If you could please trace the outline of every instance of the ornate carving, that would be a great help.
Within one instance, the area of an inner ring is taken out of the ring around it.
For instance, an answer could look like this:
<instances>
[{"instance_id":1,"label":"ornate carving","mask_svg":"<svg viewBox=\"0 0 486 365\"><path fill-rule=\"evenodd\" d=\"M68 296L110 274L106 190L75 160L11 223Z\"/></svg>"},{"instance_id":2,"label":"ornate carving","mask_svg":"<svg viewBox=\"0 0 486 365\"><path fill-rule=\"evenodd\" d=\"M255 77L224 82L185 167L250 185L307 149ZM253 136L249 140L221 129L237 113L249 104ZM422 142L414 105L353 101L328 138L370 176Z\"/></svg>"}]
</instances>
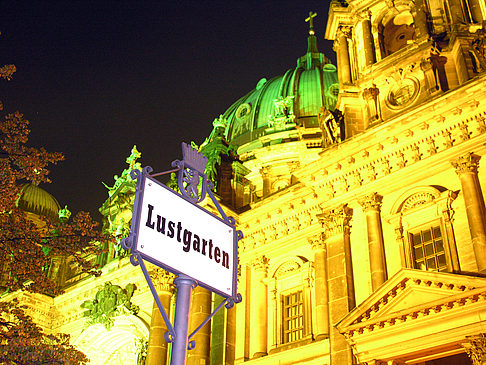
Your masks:
<instances>
[{"instance_id":1,"label":"ornate carving","mask_svg":"<svg viewBox=\"0 0 486 365\"><path fill-rule=\"evenodd\" d=\"M297 270L301 267L300 266L296 261L286 261L286 262L279 266L279 267L276 273L275 272L275 277L278 277L284 275L289 272Z\"/></svg>"},{"instance_id":2,"label":"ornate carving","mask_svg":"<svg viewBox=\"0 0 486 365\"><path fill-rule=\"evenodd\" d=\"M461 345L465 348L466 353L472 361L474 365L483 365L486 361L486 334L482 333L474 336L467 336L466 338L468 342Z\"/></svg>"},{"instance_id":3,"label":"ornate carving","mask_svg":"<svg viewBox=\"0 0 486 365\"><path fill-rule=\"evenodd\" d=\"M266 275L268 271L269 263L269 259L265 256L264 255L252 261L251 265L253 266L256 271L263 271L265 274Z\"/></svg>"},{"instance_id":4,"label":"ornate carving","mask_svg":"<svg viewBox=\"0 0 486 365\"><path fill-rule=\"evenodd\" d=\"M401 209L402 212L412 209L418 206L426 204L434 200L435 198L432 194L425 192L420 192L415 194L414 194L407 198L403 203Z\"/></svg>"},{"instance_id":5,"label":"ornate carving","mask_svg":"<svg viewBox=\"0 0 486 365\"><path fill-rule=\"evenodd\" d=\"M448 130L444 130L443 132L442 130L442 135L445 140L445 142L444 144L446 148L448 148L452 147L454 142L456 141L452 139L452 137L451 132Z\"/></svg>"},{"instance_id":6,"label":"ornate carving","mask_svg":"<svg viewBox=\"0 0 486 365\"><path fill-rule=\"evenodd\" d=\"M365 212L367 211L374 210L379 211L381 208L382 204L383 196L380 195L376 193L372 193L372 194L367 195L360 199L358 202L362 207Z\"/></svg>"},{"instance_id":7,"label":"ornate carving","mask_svg":"<svg viewBox=\"0 0 486 365\"><path fill-rule=\"evenodd\" d=\"M467 155L461 156L457 159L451 162L452 166L455 168L458 175L462 175L464 173L473 173L477 174L479 165L480 156L473 153L468 153Z\"/></svg>"},{"instance_id":8,"label":"ornate carving","mask_svg":"<svg viewBox=\"0 0 486 365\"><path fill-rule=\"evenodd\" d=\"M172 293L175 291L175 287L173 284L173 280L175 279L175 275L167 271L160 268L156 268L150 272L150 276L155 288L159 291L164 291Z\"/></svg>"},{"instance_id":9,"label":"ornate carving","mask_svg":"<svg viewBox=\"0 0 486 365\"><path fill-rule=\"evenodd\" d=\"M461 132L461 137L463 141L469 140L471 137L471 132L469 132L468 127L468 125L464 122L462 122L459 126L459 128Z\"/></svg>"},{"instance_id":10,"label":"ornate carving","mask_svg":"<svg viewBox=\"0 0 486 365\"><path fill-rule=\"evenodd\" d=\"M430 155L433 155L437 153L437 146L435 146L435 142L433 138L432 137L428 137L426 141L427 141L429 148L428 152L429 152Z\"/></svg>"},{"instance_id":11,"label":"ornate carving","mask_svg":"<svg viewBox=\"0 0 486 365\"><path fill-rule=\"evenodd\" d=\"M325 237L331 237L340 234L348 234L351 226L350 222L352 217L353 209L348 207L346 203L345 205L318 215L318 218L324 230Z\"/></svg>"},{"instance_id":12,"label":"ornate carving","mask_svg":"<svg viewBox=\"0 0 486 365\"><path fill-rule=\"evenodd\" d=\"M95 296L95 299L86 301L81 304L82 309L83 308L87 310L82 314L87 320L86 325L88 326L98 323L102 324L107 330L111 329L114 323L114 318L119 315L124 314L135 314L139 312L139 307L130 303L133 293L136 289L135 285L130 283L123 289L119 286L107 282L102 289L99 290Z\"/></svg>"},{"instance_id":13,"label":"ornate carving","mask_svg":"<svg viewBox=\"0 0 486 365\"><path fill-rule=\"evenodd\" d=\"M307 239L313 250L316 251L323 250L325 247L324 238L322 233L321 233L308 237L308 239Z\"/></svg>"}]
</instances>

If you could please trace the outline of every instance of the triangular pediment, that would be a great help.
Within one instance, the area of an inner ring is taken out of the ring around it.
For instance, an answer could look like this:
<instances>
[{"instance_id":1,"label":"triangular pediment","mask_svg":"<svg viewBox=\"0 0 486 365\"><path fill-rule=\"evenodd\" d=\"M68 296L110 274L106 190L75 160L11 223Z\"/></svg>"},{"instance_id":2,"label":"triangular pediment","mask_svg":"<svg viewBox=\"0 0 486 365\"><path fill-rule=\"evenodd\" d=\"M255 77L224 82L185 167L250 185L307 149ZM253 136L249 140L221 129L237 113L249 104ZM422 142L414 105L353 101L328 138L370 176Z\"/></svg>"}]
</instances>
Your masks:
<instances>
[{"instance_id":1,"label":"triangular pediment","mask_svg":"<svg viewBox=\"0 0 486 365\"><path fill-rule=\"evenodd\" d=\"M403 320L407 317L416 315L418 313L427 314L430 310L437 311L443 306L453 306L455 301L461 301L470 294L482 293L486 292L486 278L451 273L435 272L407 269L402 269L380 287L341 321L338 326L341 332L346 332L350 330L355 330L376 323L383 323L389 321Z\"/></svg>"}]
</instances>

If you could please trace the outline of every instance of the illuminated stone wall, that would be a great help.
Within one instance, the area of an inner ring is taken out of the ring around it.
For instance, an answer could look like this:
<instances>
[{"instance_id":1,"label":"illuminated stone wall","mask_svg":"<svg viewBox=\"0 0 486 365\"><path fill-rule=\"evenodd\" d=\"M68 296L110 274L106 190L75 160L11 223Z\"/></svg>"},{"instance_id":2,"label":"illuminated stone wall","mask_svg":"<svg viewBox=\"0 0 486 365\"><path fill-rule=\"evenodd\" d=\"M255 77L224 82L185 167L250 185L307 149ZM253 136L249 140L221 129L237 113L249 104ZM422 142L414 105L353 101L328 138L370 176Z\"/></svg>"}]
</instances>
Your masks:
<instances>
[{"instance_id":1,"label":"illuminated stone wall","mask_svg":"<svg viewBox=\"0 0 486 365\"><path fill-rule=\"evenodd\" d=\"M442 1L422 0L416 2L349 0L347 7L332 3L325 36L335 43L340 89L336 107L343 112L347 139L339 143L317 145L306 143L303 129L296 129L297 140L257 148L241 166L232 166L243 174L246 186L233 189L232 205L225 208L245 235L239 246L240 263L238 285L243 302L221 313L196 336L196 349L190 351L187 364L404 364L429 364L432 360L448 356L464 356L466 350L480 355L486 315L486 210L483 204L486 185L486 89L485 32L481 24L486 14L484 3L478 0L449 0L451 9L444 9ZM115 364L123 353L108 345L123 339L124 363L133 363L136 339L149 340L147 364L167 364L168 348L162 339L164 328L140 270L111 250L101 278L80 280L59 297L44 302L37 310L49 319L42 324L51 330L71 333L75 344L95 357L95 364ZM106 281L124 288L130 282L137 286L132 302L140 307L138 315L118 315L110 332L97 325L83 327L81 302L93 298ZM214 308L215 296L198 289L193 296L191 330ZM158 291L169 312L173 314L174 298L169 278L159 273ZM114 232L127 212L118 208L104 226ZM113 193L101 209L111 214L110 204L131 199ZM252 185L259 195L254 198L248 190ZM120 190L124 195L131 190L126 186ZM320 112L316 109L314 119L317 124ZM233 186L242 183L234 175ZM102 345L106 352L93 351Z\"/></svg>"}]
</instances>

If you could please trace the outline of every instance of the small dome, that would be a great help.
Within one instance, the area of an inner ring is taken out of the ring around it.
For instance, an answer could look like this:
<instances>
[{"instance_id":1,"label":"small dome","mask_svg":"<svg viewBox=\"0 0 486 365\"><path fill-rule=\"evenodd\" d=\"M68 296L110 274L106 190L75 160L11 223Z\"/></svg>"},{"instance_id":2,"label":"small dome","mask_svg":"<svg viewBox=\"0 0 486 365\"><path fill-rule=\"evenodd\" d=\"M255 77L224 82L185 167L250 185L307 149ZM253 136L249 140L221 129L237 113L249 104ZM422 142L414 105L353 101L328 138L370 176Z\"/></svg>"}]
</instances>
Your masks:
<instances>
[{"instance_id":1,"label":"small dome","mask_svg":"<svg viewBox=\"0 0 486 365\"><path fill-rule=\"evenodd\" d=\"M53 219L57 218L60 206L57 200L50 194L36 185L29 183L25 183L21 189L21 196L17 202L17 206L24 211L36 214L36 215L43 216Z\"/></svg>"}]
</instances>

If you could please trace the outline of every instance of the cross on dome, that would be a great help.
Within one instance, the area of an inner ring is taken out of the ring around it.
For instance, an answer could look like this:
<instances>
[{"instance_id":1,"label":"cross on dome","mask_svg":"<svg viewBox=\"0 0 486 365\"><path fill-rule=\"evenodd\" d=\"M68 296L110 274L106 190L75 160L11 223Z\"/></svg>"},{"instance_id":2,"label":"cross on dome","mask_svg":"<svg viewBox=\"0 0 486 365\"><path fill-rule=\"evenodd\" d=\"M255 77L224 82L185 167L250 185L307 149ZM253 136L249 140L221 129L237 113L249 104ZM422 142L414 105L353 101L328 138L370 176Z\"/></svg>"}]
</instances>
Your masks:
<instances>
[{"instance_id":1,"label":"cross on dome","mask_svg":"<svg viewBox=\"0 0 486 365\"><path fill-rule=\"evenodd\" d=\"M313 22L313 18L317 16L317 13L310 11L309 13L309 17L308 17L304 20L307 22L309 22L309 33L310 35L314 35L314 29Z\"/></svg>"}]
</instances>

